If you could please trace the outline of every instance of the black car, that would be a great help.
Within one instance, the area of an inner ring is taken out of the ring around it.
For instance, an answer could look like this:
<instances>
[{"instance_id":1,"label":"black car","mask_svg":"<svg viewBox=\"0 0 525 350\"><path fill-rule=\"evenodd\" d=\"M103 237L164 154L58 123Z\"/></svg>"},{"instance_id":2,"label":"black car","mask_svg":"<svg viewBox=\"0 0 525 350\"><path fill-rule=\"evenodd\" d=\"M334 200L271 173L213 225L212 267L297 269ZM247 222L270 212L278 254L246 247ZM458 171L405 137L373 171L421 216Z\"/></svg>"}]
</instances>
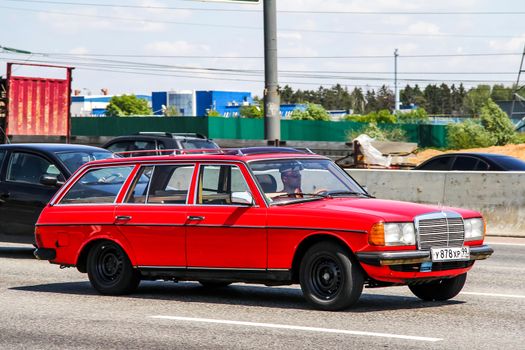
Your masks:
<instances>
[{"instance_id":1,"label":"black car","mask_svg":"<svg viewBox=\"0 0 525 350\"><path fill-rule=\"evenodd\" d=\"M6 144L0 145L0 241L4 242L25 243L34 243L34 226L43 208L62 184L83 164L89 161L113 157L112 153L104 149L90 146L67 144Z\"/></svg>"},{"instance_id":2,"label":"black car","mask_svg":"<svg viewBox=\"0 0 525 350\"><path fill-rule=\"evenodd\" d=\"M505 155L484 153L448 153L433 157L414 168L414 170L450 171L448 170L457 171L525 171L525 162L517 158Z\"/></svg>"},{"instance_id":3,"label":"black car","mask_svg":"<svg viewBox=\"0 0 525 350\"><path fill-rule=\"evenodd\" d=\"M195 133L178 133L156 132L143 132L133 135L116 137L106 143L101 147L126 157L147 155L166 154L160 150L163 150L214 149L220 148L217 144L203 135ZM157 152L143 152L149 150Z\"/></svg>"}]
</instances>

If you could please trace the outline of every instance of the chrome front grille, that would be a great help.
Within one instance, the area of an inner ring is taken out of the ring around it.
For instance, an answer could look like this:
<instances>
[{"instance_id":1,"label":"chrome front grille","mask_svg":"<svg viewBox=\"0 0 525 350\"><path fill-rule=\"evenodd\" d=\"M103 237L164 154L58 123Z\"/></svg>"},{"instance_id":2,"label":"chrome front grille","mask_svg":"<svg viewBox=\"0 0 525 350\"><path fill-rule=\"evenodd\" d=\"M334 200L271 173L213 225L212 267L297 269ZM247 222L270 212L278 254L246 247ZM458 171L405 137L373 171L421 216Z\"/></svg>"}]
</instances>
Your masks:
<instances>
[{"instance_id":1,"label":"chrome front grille","mask_svg":"<svg viewBox=\"0 0 525 350\"><path fill-rule=\"evenodd\" d=\"M449 212L440 212L423 215L416 217L415 224L417 232L417 241L418 249L424 250L428 250L433 247L449 247L462 246L464 242L464 225L462 217L458 213L447 211Z\"/></svg>"}]
</instances>

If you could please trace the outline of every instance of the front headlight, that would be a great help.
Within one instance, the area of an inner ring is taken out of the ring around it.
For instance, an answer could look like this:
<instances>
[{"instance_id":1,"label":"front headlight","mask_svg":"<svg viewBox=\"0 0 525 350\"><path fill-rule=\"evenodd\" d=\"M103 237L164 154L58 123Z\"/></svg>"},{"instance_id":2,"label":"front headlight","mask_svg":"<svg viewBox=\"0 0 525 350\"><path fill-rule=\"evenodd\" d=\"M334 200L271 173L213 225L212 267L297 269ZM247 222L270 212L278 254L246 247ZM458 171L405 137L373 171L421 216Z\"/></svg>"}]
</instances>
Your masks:
<instances>
[{"instance_id":1,"label":"front headlight","mask_svg":"<svg viewBox=\"0 0 525 350\"><path fill-rule=\"evenodd\" d=\"M483 218L474 218L472 219L465 219L464 221L465 237L465 241L471 241L480 240L484 238L485 232L485 224Z\"/></svg>"},{"instance_id":2,"label":"front headlight","mask_svg":"<svg viewBox=\"0 0 525 350\"><path fill-rule=\"evenodd\" d=\"M381 223L374 225L370 233L369 242L374 245L394 246L409 245L415 245L416 240L415 237L415 230L413 222L407 222L405 223Z\"/></svg>"}]
</instances>

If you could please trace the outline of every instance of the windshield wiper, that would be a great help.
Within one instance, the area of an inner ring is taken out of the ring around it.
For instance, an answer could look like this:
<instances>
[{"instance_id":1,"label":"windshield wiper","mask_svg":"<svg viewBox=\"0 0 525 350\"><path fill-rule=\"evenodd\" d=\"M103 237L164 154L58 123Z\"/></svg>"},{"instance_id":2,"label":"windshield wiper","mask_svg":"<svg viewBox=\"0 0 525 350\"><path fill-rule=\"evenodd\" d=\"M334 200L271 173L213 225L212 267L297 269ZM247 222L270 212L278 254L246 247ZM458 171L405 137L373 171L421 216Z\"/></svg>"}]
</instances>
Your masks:
<instances>
[{"instance_id":1,"label":"windshield wiper","mask_svg":"<svg viewBox=\"0 0 525 350\"><path fill-rule=\"evenodd\" d=\"M311 196L315 197L324 198L330 197L330 195L325 193L308 193L299 192L295 193L285 193L274 196L272 196L272 199L277 198L284 198L288 197L294 199L304 199L305 196Z\"/></svg>"},{"instance_id":2,"label":"windshield wiper","mask_svg":"<svg viewBox=\"0 0 525 350\"><path fill-rule=\"evenodd\" d=\"M375 197L367 193L362 192L348 191L328 191L327 194L329 196L348 195L356 195L363 196L369 198L375 198Z\"/></svg>"}]
</instances>

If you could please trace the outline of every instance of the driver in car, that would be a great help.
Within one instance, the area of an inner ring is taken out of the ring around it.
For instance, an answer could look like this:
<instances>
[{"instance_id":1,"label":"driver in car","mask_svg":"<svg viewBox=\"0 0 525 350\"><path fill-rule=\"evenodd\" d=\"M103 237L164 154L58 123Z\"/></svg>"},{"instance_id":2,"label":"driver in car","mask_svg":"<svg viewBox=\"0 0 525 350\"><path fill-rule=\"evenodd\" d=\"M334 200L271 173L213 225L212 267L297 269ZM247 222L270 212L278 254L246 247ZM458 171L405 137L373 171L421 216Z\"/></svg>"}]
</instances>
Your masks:
<instances>
[{"instance_id":1,"label":"driver in car","mask_svg":"<svg viewBox=\"0 0 525 350\"><path fill-rule=\"evenodd\" d=\"M283 164L279 169L281 175L281 179L284 187L280 192L284 192L290 195L295 195L296 198L302 198L301 179L301 175L300 171L304 169L303 165L296 161L288 162Z\"/></svg>"}]
</instances>

